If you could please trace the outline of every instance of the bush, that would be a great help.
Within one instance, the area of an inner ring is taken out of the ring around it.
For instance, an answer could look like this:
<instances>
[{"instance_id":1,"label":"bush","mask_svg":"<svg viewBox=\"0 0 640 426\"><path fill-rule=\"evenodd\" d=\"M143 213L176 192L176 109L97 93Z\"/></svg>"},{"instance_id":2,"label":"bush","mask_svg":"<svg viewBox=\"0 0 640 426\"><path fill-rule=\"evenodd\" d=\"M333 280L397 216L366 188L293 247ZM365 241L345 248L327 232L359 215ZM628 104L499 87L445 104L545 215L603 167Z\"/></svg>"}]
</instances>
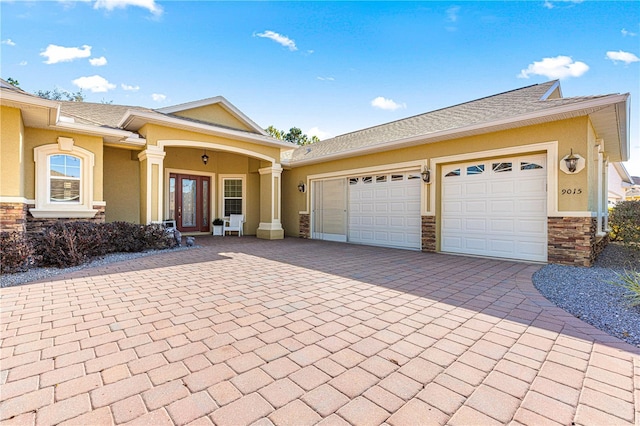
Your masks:
<instances>
[{"instance_id":1,"label":"bush","mask_svg":"<svg viewBox=\"0 0 640 426\"><path fill-rule=\"evenodd\" d=\"M93 258L116 252L139 252L151 249L163 249L173 247L176 243L172 236L160 225L141 225L123 222L100 224L89 222L63 222L59 221L34 237L37 258L41 266L52 266L61 268L79 265Z\"/></svg>"},{"instance_id":2,"label":"bush","mask_svg":"<svg viewBox=\"0 0 640 426\"><path fill-rule=\"evenodd\" d=\"M609 218L610 236L612 240L622 242L627 245L631 245L640 248L640 200L623 201L616 204L611 210Z\"/></svg>"},{"instance_id":3,"label":"bush","mask_svg":"<svg viewBox=\"0 0 640 426\"><path fill-rule=\"evenodd\" d=\"M616 273L616 280L609 282L625 289L627 293L623 296L629 301L629 306L633 307L636 306L640 306L640 271L628 270L625 269L623 273Z\"/></svg>"},{"instance_id":4,"label":"bush","mask_svg":"<svg viewBox=\"0 0 640 426\"><path fill-rule=\"evenodd\" d=\"M22 272L27 270L34 260L34 250L25 237L24 233L18 232L0 232L0 273L9 273Z\"/></svg>"}]
</instances>

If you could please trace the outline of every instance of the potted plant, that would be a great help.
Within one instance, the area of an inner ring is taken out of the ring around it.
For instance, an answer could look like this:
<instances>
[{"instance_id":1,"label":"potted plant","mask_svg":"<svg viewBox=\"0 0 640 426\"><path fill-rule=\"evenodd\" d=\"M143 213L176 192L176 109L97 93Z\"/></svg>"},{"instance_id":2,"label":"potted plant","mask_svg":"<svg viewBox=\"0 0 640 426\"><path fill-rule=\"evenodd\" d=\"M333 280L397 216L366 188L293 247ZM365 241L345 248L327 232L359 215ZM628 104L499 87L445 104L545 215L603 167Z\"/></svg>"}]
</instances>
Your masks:
<instances>
[{"instance_id":1,"label":"potted plant","mask_svg":"<svg viewBox=\"0 0 640 426\"><path fill-rule=\"evenodd\" d=\"M216 236L222 236L223 234L223 226L224 222L221 218L217 218L213 220L213 235Z\"/></svg>"}]
</instances>

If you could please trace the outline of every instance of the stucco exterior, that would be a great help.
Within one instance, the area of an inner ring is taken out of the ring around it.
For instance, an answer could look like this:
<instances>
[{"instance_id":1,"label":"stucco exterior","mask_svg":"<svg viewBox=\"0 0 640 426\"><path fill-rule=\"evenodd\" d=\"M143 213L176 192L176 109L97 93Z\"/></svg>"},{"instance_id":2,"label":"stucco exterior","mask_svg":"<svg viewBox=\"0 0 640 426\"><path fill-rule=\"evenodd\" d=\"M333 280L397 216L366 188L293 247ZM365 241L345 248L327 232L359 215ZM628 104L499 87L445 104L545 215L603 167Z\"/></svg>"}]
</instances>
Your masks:
<instances>
[{"instance_id":1,"label":"stucco exterior","mask_svg":"<svg viewBox=\"0 0 640 426\"><path fill-rule=\"evenodd\" d=\"M300 148L275 139L221 96L156 110L137 107L59 102L40 99L2 83L0 211L3 230L36 229L53 220L125 221L147 223L175 220L190 234L211 233L210 221L231 211L241 211L245 217L244 234L267 239L304 236L312 238L314 182L333 179L346 179L357 174L410 173L414 179L429 170L430 178L419 186L420 248L425 251L442 250L443 169L466 162L534 155L544 158L549 262L589 265L605 242L610 162L624 161L628 158L627 94L563 99L558 82L532 86L356 132ZM55 154L81 157L83 194L75 207L47 201L48 157ZM572 152L580 157L578 170L568 171L564 159Z\"/></svg>"}]
</instances>

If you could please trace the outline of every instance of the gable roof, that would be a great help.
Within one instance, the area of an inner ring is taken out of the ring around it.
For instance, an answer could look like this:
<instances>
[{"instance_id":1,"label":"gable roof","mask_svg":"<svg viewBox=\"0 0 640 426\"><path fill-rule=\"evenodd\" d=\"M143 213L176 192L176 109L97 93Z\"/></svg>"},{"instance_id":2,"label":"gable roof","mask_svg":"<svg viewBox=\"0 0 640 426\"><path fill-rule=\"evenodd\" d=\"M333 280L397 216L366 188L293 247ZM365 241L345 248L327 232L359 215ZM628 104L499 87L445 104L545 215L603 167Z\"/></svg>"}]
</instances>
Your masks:
<instances>
[{"instance_id":1,"label":"gable roof","mask_svg":"<svg viewBox=\"0 0 640 426\"><path fill-rule=\"evenodd\" d=\"M627 95L608 95L562 98L558 80L529 86L418 115L346 134L298 148L292 153L288 164L294 166L371 153L485 133L587 115L591 117L599 137L618 142L619 150L613 149L611 161L624 161L628 160L629 144L627 118Z\"/></svg>"}]
</instances>

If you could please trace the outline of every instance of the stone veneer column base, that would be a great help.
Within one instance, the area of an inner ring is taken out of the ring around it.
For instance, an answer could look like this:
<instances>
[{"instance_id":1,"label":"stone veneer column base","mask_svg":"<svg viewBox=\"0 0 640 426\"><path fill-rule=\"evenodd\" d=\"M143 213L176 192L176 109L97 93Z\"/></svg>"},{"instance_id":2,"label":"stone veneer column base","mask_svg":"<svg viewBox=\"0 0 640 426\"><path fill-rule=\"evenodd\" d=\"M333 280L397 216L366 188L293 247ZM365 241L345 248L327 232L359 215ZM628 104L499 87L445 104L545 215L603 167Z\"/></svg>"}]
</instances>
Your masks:
<instances>
[{"instance_id":1,"label":"stone veneer column base","mask_svg":"<svg viewBox=\"0 0 640 426\"><path fill-rule=\"evenodd\" d=\"M422 228L422 252L436 252L436 216L421 216Z\"/></svg>"},{"instance_id":2,"label":"stone veneer column base","mask_svg":"<svg viewBox=\"0 0 640 426\"><path fill-rule=\"evenodd\" d=\"M299 237L302 238L310 238L311 234L310 233L310 215L308 214L299 214Z\"/></svg>"},{"instance_id":3,"label":"stone veneer column base","mask_svg":"<svg viewBox=\"0 0 640 426\"><path fill-rule=\"evenodd\" d=\"M105 206L93 206L93 210L99 210L93 218L34 218L31 214L27 214L26 221L26 231L29 233L37 233L59 221L68 222L84 222L105 223ZM34 207L33 205L28 207Z\"/></svg>"},{"instance_id":4,"label":"stone veneer column base","mask_svg":"<svg viewBox=\"0 0 640 426\"><path fill-rule=\"evenodd\" d=\"M0 232L13 232L17 231L22 233L26 232L27 225L27 212L28 208L27 204L18 202L17 203L11 202L0 203Z\"/></svg>"},{"instance_id":5,"label":"stone veneer column base","mask_svg":"<svg viewBox=\"0 0 640 426\"><path fill-rule=\"evenodd\" d=\"M597 238L596 234L597 226L596 218L588 217L548 217L548 262L552 263L576 266L591 266L595 260L596 256L604 249L608 242L608 236Z\"/></svg>"}]
</instances>

